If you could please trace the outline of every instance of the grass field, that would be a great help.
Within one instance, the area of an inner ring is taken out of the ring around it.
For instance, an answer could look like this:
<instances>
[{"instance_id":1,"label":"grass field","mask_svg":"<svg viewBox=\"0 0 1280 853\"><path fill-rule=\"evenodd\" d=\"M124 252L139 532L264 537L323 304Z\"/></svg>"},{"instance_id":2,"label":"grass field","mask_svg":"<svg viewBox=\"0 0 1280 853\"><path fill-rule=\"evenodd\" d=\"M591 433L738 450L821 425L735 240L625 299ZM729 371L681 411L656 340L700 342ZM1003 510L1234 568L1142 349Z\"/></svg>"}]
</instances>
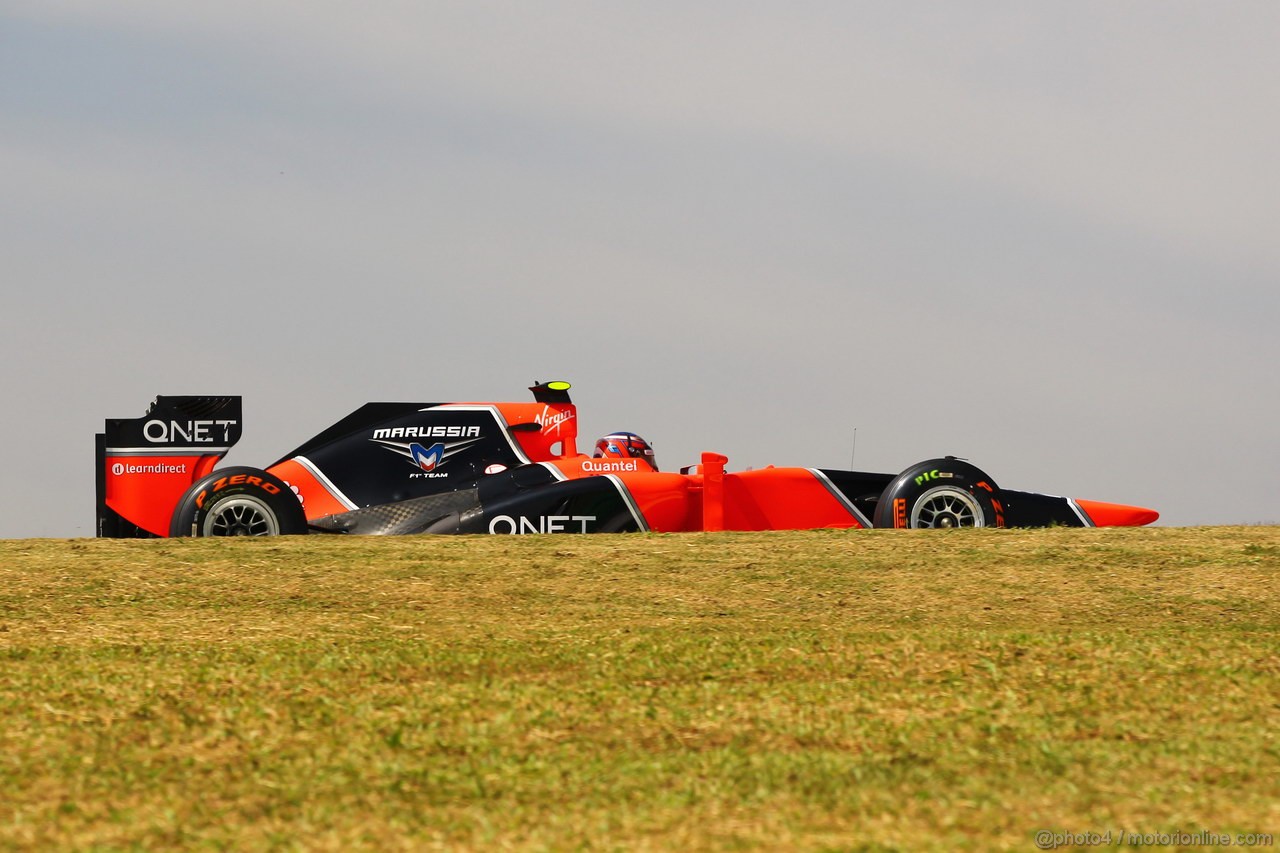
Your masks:
<instances>
[{"instance_id":1,"label":"grass field","mask_svg":"<svg viewBox=\"0 0 1280 853\"><path fill-rule=\"evenodd\" d=\"M1280 833L1280 527L1179 529L903 532L404 538L321 537L251 540L21 540L0 542L0 849L659 849L1032 850L1036 831Z\"/></svg>"}]
</instances>

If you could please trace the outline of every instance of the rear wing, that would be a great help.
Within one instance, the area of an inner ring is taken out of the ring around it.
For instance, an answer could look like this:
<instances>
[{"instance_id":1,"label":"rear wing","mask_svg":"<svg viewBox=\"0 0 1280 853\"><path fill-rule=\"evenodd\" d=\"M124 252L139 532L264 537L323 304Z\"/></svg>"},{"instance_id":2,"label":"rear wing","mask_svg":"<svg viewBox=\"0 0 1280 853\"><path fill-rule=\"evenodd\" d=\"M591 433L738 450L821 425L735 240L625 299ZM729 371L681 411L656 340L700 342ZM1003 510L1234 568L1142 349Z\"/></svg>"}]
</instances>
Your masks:
<instances>
[{"instance_id":1,"label":"rear wing","mask_svg":"<svg viewBox=\"0 0 1280 853\"><path fill-rule=\"evenodd\" d=\"M241 396L158 396L141 418L105 420L104 432L96 434L95 448L98 537L143 538L168 536L172 514L186 490L198 479L210 472L221 458L239 441L242 433Z\"/></svg>"}]
</instances>

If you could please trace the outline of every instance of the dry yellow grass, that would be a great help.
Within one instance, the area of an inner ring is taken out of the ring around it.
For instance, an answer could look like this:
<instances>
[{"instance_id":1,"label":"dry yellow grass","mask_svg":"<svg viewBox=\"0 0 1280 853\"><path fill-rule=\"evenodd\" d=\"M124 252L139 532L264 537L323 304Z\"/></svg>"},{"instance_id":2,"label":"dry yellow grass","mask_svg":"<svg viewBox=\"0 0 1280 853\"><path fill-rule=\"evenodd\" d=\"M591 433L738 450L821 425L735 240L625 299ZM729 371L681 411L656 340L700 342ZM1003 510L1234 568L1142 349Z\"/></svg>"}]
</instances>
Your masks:
<instances>
[{"instance_id":1,"label":"dry yellow grass","mask_svg":"<svg viewBox=\"0 0 1280 853\"><path fill-rule=\"evenodd\" d=\"M507 847L521 849L1029 849L1035 831L1280 831L1280 652L1280 529L1248 528L499 537L0 542L0 848L410 849Z\"/></svg>"}]
</instances>

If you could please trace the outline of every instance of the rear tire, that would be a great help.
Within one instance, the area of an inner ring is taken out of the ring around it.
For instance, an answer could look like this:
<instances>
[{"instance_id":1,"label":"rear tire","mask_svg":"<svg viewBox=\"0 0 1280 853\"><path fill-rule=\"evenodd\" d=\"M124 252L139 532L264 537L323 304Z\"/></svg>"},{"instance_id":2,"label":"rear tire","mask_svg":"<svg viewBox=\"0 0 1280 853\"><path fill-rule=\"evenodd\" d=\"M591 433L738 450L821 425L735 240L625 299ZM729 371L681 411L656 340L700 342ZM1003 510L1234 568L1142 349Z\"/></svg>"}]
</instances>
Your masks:
<instances>
[{"instance_id":1,"label":"rear tire","mask_svg":"<svg viewBox=\"0 0 1280 853\"><path fill-rule=\"evenodd\" d=\"M261 470L244 467L232 467L212 472L192 485L180 501L171 521L170 537L248 536L266 536L304 534L308 532L306 519L300 503L290 487L277 477Z\"/></svg>"},{"instance_id":2,"label":"rear tire","mask_svg":"<svg viewBox=\"0 0 1280 853\"><path fill-rule=\"evenodd\" d=\"M875 528L914 528L1005 527L1004 510L998 488L991 478L975 466L953 457L923 461L906 469L887 486L877 501L873 521Z\"/></svg>"}]
</instances>

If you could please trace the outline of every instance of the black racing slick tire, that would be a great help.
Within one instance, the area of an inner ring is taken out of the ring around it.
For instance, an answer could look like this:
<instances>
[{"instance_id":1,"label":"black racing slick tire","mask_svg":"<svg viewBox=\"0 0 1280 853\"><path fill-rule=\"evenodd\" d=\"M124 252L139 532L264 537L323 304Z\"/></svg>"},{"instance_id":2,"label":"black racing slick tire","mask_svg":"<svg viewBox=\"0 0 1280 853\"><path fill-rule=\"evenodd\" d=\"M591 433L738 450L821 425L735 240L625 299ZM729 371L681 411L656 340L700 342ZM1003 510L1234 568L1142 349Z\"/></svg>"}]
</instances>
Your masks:
<instances>
[{"instance_id":1,"label":"black racing slick tire","mask_svg":"<svg viewBox=\"0 0 1280 853\"><path fill-rule=\"evenodd\" d=\"M873 519L874 528L918 528L1005 527L1005 513L998 487L992 479L976 467L953 456L921 462L906 469L887 486L877 501Z\"/></svg>"},{"instance_id":2,"label":"black racing slick tire","mask_svg":"<svg viewBox=\"0 0 1280 853\"><path fill-rule=\"evenodd\" d=\"M247 467L230 467L212 472L194 483L182 497L171 519L170 537L247 536L264 536L306 534L308 530L305 514L297 497L287 484L273 475L261 470Z\"/></svg>"}]
</instances>

